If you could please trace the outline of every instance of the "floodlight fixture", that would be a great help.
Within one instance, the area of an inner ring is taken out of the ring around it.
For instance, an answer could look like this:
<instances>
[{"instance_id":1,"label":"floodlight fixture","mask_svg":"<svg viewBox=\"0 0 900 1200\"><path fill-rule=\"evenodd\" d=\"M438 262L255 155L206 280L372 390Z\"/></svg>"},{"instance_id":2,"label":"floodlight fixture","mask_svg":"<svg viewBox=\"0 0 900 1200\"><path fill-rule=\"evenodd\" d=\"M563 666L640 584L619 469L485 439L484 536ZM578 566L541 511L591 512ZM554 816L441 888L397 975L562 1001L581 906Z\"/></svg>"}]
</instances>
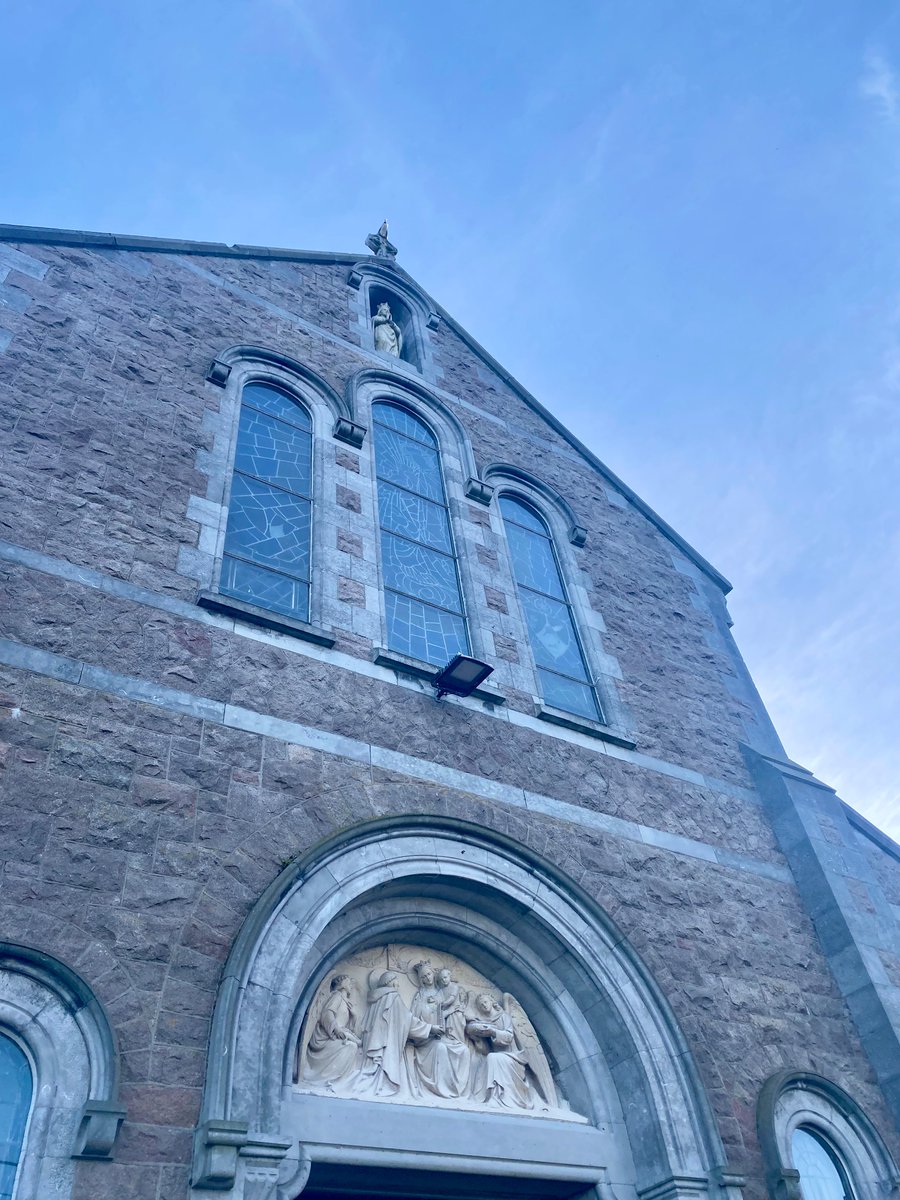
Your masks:
<instances>
[{"instance_id":1,"label":"floodlight fixture","mask_svg":"<svg viewBox=\"0 0 900 1200\"><path fill-rule=\"evenodd\" d=\"M462 697L471 695L493 671L493 667L472 657L458 653L432 680L432 685L436 691L436 699L440 700L444 695L450 694Z\"/></svg>"}]
</instances>

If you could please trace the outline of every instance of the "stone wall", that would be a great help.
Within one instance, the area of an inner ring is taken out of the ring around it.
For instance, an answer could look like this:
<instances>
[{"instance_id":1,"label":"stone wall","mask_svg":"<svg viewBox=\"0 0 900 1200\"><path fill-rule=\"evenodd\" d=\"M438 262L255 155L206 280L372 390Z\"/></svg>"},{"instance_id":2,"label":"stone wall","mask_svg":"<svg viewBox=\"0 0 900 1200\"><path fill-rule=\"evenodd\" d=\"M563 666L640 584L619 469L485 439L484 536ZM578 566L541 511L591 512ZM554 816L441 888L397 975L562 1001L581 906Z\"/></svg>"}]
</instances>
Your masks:
<instances>
[{"instance_id":1,"label":"stone wall","mask_svg":"<svg viewBox=\"0 0 900 1200\"><path fill-rule=\"evenodd\" d=\"M432 336L441 396L471 437L478 467L509 462L553 483L588 531L587 545L570 550L595 614L598 652L618 666L617 698L630 723L634 750L538 722L522 678L503 671L526 651L494 616L509 594L473 614L493 640L505 706L434 701L430 689L372 664L378 598L372 575L373 533L364 525L369 444L357 453L324 439L327 503L349 515L333 553L344 557L327 613L338 644L330 651L206 611L194 603L213 561L202 515L221 450L224 392L204 380L211 360L236 343L272 347L309 365L338 392L377 356L362 348L345 265L23 244L0 248L4 284L22 298L4 311L0 379L5 468L0 478L0 571L4 595L0 631L0 751L3 766L2 915L5 938L54 954L82 975L106 1006L119 1043L127 1114L113 1163L80 1163L78 1196L183 1200L205 1066L209 1024L222 964L252 904L286 865L330 834L371 818L408 813L449 815L504 833L549 860L602 905L643 957L679 1019L709 1094L732 1171L747 1172L751 1197L764 1194L755 1128L755 1101L766 1077L784 1067L810 1069L842 1082L890 1139L892 1126L874 1076L739 751L766 724L743 680L717 590L652 521L609 483L444 321ZM453 497L461 539L496 583L502 540L498 514Z\"/></svg>"}]
</instances>

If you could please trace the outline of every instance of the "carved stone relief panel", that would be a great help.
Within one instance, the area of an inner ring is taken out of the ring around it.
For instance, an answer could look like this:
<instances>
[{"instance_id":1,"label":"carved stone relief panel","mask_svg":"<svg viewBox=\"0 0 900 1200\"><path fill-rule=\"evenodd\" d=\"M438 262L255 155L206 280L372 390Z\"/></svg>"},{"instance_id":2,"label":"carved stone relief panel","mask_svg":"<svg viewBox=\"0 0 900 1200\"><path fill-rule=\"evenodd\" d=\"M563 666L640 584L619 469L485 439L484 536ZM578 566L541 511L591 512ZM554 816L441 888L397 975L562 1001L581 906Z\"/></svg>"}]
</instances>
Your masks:
<instances>
[{"instance_id":1,"label":"carved stone relief panel","mask_svg":"<svg viewBox=\"0 0 900 1200\"><path fill-rule=\"evenodd\" d=\"M294 1078L298 1090L352 1098L583 1121L558 1093L544 1050L521 1004L460 959L420 946L392 944L360 952L342 961L324 978L306 1013L297 1048Z\"/></svg>"}]
</instances>

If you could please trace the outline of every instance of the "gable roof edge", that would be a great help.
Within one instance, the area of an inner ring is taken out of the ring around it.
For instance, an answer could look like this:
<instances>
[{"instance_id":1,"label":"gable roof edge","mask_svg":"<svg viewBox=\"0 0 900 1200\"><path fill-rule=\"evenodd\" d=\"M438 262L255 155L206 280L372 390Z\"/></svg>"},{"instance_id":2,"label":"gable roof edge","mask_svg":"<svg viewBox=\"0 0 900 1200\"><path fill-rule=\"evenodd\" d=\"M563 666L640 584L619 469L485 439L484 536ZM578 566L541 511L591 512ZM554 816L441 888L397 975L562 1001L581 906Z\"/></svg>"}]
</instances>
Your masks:
<instances>
[{"instance_id":1,"label":"gable roof edge","mask_svg":"<svg viewBox=\"0 0 900 1200\"><path fill-rule=\"evenodd\" d=\"M113 234L55 228L0 224L0 242L34 243L103 249L136 250L145 252L194 254L208 256L288 260L351 265L360 261L361 255L336 252L301 251L279 248L187 240ZM435 310L485 364L494 372L539 416L642 514L725 594L733 590L730 581L721 573L552 414L457 321L422 288L408 272L394 263L394 269L430 300Z\"/></svg>"}]
</instances>

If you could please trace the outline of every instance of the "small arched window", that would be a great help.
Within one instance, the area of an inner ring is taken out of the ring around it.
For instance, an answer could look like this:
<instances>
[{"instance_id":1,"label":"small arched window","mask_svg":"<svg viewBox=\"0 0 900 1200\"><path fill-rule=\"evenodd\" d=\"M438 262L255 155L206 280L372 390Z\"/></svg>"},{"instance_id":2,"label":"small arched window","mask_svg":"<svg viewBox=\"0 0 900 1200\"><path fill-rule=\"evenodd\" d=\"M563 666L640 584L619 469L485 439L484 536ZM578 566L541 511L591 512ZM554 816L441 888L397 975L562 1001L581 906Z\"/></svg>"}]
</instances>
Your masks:
<instances>
[{"instance_id":1,"label":"small arched window","mask_svg":"<svg viewBox=\"0 0 900 1200\"><path fill-rule=\"evenodd\" d=\"M791 1136L791 1151L795 1169L799 1172L802 1200L853 1200L846 1174L835 1152L825 1139L812 1130L804 1127L798 1127Z\"/></svg>"},{"instance_id":2,"label":"small arched window","mask_svg":"<svg viewBox=\"0 0 900 1200\"><path fill-rule=\"evenodd\" d=\"M550 533L543 519L528 505L510 496L501 496L499 502L509 547L513 571L543 697L546 703L561 710L596 721L602 718L594 687L588 671Z\"/></svg>"},{"instance_id":3,"label":"small arched window","mask_svg":"<svg viewBox=\"0 0 900 1200\"><path fill-rule=\"evenodd\" d=\"M373 438L375 450L388 649L443 667L455 654L467 652L469 648L451 529L436 438L422 421L397 404L378 402L373 407Z\"/></svg>"},{"instance_id":4,"label":"small arched window","mask_svg":"<svg viewBox=\"0 0 900 1200\"><path fill-rule=\"evenodd\" d=\"M264 383L249 383L243 388L220 587L221 592L306 622L309 617L311 512L312 504L312 424L308 412L288 394Z\"/></svg>"},{"instance_id":5,"label":"small arched window","mask_svg":"<svg viewBox=\"0 0 900 1200\"><path fill-rule=\"evenodd\" d=\"M32 1071L26 1055L15 1041L0 1033L0 1200L9 1200L13 1197L19 1162L21 1157L26 1127L31 1106L33 1088Z\"/></svg>"}]
</instances>

